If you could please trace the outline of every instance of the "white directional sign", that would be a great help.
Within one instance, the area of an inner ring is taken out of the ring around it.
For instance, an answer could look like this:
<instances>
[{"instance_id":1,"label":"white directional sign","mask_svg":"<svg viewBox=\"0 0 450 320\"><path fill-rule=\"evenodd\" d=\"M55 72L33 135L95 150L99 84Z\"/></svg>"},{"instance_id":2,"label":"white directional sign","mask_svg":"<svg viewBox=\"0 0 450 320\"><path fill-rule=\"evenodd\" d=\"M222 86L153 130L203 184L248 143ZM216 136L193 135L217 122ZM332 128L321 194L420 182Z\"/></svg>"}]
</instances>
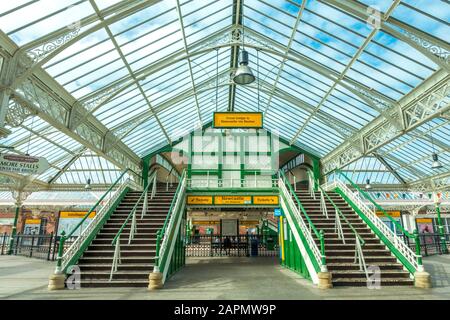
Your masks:
<instances>
[{"instance_id":1,"label":"white directional sign","mask_svg":"<svg viewBox=\"0 0 450 320\"><path fill-rule=\"evenodd\" d=\"M42 173L49 168L49 163L45 158L39 157L33 157L24 155L4 154L0 154L0 171L5 172L12 172L21 174L26 175L37 175Z\"/></svg>"}]
</instances>

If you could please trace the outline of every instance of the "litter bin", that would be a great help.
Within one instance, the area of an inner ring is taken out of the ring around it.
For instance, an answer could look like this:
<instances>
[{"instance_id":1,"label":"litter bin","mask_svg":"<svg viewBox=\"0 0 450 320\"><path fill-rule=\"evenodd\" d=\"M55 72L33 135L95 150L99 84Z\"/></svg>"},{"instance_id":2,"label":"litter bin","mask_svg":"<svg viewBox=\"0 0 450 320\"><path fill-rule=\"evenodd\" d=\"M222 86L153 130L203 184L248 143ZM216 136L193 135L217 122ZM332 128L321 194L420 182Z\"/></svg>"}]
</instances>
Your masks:
<instances>
[{"instance_id":1,"label":"litter bin","mask_svg":"<svg viewBox=\"0 0 450 320\"><path fill-rule=\"evenodd\" d=\"M258 256L258 241L256 238L251 240L251 244L250 247L251 245L250 255L253 256Z\"/></svg>"}]
</instances>

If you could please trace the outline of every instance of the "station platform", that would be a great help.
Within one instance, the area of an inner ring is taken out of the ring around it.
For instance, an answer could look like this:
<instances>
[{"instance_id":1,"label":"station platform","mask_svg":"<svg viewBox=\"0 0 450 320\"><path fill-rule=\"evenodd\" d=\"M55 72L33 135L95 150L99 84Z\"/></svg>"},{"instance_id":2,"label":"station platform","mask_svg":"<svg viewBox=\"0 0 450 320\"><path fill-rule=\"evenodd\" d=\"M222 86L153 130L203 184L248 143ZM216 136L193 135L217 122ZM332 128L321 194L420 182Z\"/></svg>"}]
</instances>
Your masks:
<instances>
[{"instance_id":1,"label":"station platform","mask_svg":"<svg viewBox=\"0 0 450 320\"><path fill-rule=\"evenodd\" d=\"M371 290L364 287L337 287L332 290L319 290L310 282L301 278L295 273L279 265L276 258L268 257L254 259L244 257L188 258L184 267L170 279L164 289L150 292L144 288L82 288L78 290L47 291L48 275L54 268L54 264L45 261L16 256L0 256L0 299L29 300L68 300L72 299L83 300L101 299L106 300L143 300L180 299L263 300L288 300L292 299L301 300L335 300L342 299L379 300L406 300L417 299L424 300L435 299L446 300L450 299L450 255L437 255L424 258L425 266L431 275L433 288L429 289L421 289L413 287L386 287Z\"/></svg>"}]
</instances>

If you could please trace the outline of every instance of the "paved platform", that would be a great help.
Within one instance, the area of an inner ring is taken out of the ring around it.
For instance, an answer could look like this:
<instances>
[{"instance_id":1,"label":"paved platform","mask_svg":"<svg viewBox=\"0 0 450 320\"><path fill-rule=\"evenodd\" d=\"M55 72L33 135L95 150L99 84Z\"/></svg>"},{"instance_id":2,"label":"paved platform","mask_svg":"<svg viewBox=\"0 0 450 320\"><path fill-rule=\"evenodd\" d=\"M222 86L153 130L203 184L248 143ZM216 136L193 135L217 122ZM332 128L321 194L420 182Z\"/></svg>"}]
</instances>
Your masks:
<instances>
[{"instance_id":1,"label":"paved platform","mask_svg":"<svg viewBox=\"0 0 450 320\"><path fill-rule=\"evenodd\" d=\"M430 289L420 289L412 287L384 287L378 290L370 290L364 287L360 288L334 288L330 290L319 290L310 282L301 278L296 274L279 266L275 258L190 258L187 265L167 282L164 290L150 292L143 288L83 288L79 290L47 291L47 276L53 271L54 263L22 257L10 256L0 256L0 299L159 299L266 299L270 300L285 299L383 299L391 300L406 299L450 299L450 255L428 257L424 259L428 271L432 274L434 287Z\"/></svg>"}]
</instances>

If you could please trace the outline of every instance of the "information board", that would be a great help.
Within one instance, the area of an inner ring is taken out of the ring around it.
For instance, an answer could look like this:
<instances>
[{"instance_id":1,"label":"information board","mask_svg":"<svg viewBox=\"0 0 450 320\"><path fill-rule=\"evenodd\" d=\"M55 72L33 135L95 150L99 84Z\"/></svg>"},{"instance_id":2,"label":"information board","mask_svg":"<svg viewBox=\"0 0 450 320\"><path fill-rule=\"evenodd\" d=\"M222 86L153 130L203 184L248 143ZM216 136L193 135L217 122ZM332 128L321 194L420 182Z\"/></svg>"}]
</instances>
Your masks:
<instances>
[{"instance_id":1,"label":"information board","mask_svg":"<svg viewBox=\"0 0 450 320\"><path fill-rule=\"evenodd\" d=\"M215 112L213 118L213 128L263 128L263 116L261 112Z\"/></svg>"}]
</instances>

